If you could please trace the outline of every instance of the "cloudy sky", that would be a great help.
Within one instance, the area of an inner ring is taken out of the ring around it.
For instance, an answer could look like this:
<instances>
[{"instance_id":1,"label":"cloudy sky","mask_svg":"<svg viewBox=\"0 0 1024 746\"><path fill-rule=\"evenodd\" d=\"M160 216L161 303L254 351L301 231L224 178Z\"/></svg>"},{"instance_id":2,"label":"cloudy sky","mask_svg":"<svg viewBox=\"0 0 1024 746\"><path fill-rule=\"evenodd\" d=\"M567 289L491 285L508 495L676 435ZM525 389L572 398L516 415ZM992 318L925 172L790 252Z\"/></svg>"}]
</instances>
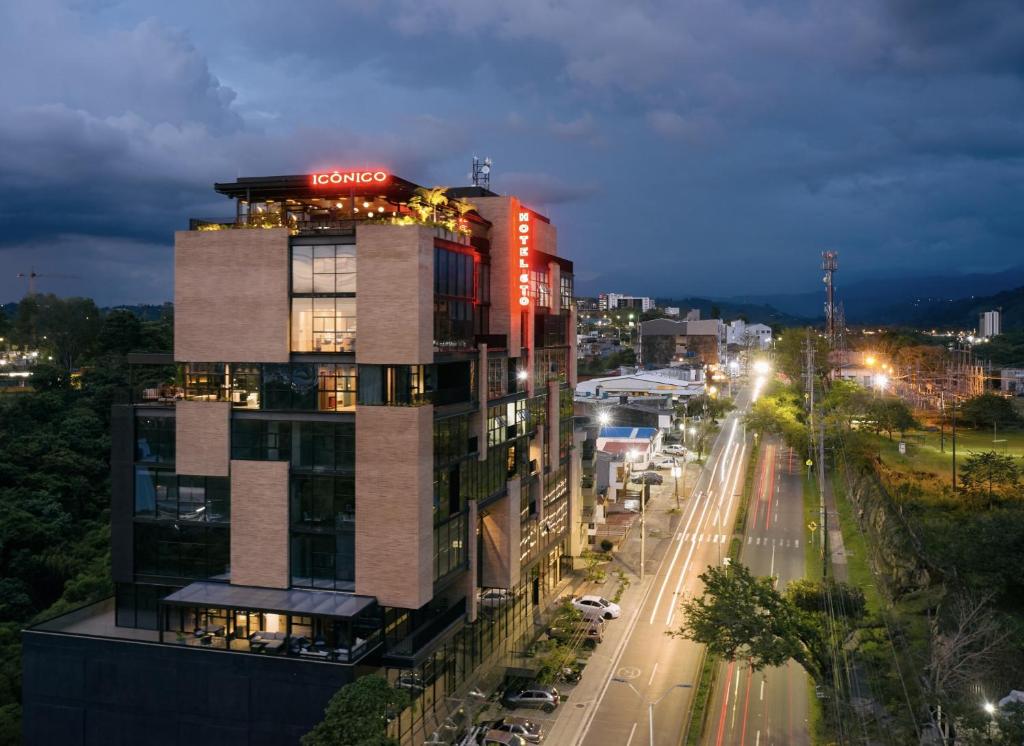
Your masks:
<instances>
[{"instance_id":1,"label":"cloudy sky","mask_svg":"<svg viewBox=\"0 0 1024 746\"><path fill-rule=\"evenodd\" d=\"M214 181L377 162L420 184L463 184L473 153L494 158L493 189L518 193L556 220L563 252L576 261L579 289L702 295L800 291L818 287L817 253L838 248L845 278L911 271L995 271L1024 261L1024 6L1017 0L789 0L774 3L749 0L520 0L502 3L455 0L301 3L117 0L6 0L0 6L0 171L0 302L19 298L26 287L15 275L32 267L41 274L40 290L93 296L103 304L164 301L172 296L172 231L185 227L189 216L227 215L233 207L210 188Z\"/></svg>"}]
</instances>

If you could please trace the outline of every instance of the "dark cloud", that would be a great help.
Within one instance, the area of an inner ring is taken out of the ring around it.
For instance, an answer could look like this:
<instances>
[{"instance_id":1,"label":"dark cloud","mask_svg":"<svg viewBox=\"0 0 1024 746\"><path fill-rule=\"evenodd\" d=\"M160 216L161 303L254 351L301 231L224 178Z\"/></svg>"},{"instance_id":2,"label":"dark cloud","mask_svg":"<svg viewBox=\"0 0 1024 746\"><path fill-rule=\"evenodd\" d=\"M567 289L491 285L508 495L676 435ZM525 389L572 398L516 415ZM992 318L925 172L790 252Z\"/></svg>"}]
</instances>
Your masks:
<instances>
[{"instance_id":1,"label":"dark cloud","mask_svg":"<svg viewBox=\"0 0 1024 746\"><path fill-rule=\"evenodd\" d=\"M870 0L848 3L674 0L469 3L453 0L394 0L380 4L313 2L278 22L280 7L254 0L241 12L194 0L172 4L11 0L0 7L0 181L0 259L4 266L35 264L38 271L83 276L67 292L95 292L101 302L118 302L141 290L158 302L170 297L169 246L190 215L224 215L232 208L210 186L235 177L377 162L421 183L460 184L473 154L493 157L495 189L517 193L558 222L563 249L579 262L582 291L621 277L637 292L726 294L817 286L816 255L824 246L840 249L845 272L886 273L928 261L932 268L997 269L1015 261L1024 233L1019 201L1024 163L1024 11L1018 0L934 3L923 0ZM0 301L24 290L10 272L0 277Z\"/></svg>"}]
</instances>

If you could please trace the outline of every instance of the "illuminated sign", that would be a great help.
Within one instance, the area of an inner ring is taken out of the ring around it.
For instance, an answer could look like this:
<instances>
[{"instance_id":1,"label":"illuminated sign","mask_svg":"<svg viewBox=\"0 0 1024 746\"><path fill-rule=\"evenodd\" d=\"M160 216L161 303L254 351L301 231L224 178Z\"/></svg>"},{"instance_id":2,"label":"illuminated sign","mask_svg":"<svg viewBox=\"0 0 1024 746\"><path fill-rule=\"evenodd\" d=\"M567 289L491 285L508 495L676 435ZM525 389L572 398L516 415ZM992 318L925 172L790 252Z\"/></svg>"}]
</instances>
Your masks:
<instances>
[{"instance_id":1,"label":"illuminated sign","mask_svg":"<svg viewBox=\"0 0 1024 746\"><path fill-rule=\"evenodd\" d=\"M311 174L311 185L316 186L341 185L368 184L382 184L388 180L390 174L381 170L365 170L361 171L337 171Z\"/></svg>"},{"instance_id":2,"label":"illuminated sign","mask_svg":"<svg viewBox=\"0 0 1024 746\"><path fill-rule=\"evenodd\" d=\"M530 305L530 265L529 261L532 237L531 232L530 212L520 209L517 213L516 230L515 234L518 251L518 284L519 292L518 299L519 305L525 307Z\"/></svg>"}]
</instances>

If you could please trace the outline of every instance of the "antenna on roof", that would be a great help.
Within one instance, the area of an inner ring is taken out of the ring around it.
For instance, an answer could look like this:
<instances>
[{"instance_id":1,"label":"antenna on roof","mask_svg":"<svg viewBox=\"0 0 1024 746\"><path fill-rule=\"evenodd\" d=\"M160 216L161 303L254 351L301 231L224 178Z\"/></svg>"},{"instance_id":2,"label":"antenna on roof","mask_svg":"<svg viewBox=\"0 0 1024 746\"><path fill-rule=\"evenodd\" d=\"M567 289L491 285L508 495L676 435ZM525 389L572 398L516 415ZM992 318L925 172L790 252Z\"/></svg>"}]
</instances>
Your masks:
<instances>
[{"instance_id":1,"label":"antenna on roof","mask_svg":"<svg viewBox=\"0 0 1024 746\"><path fill-rule=\"evenodd\" d=\"M471 177L473 186L489 190L490 188L490 176L492 164L492 160L488 157L482 159L474 155L472 161L472 168Z\"/></svg>"}]
</instances>

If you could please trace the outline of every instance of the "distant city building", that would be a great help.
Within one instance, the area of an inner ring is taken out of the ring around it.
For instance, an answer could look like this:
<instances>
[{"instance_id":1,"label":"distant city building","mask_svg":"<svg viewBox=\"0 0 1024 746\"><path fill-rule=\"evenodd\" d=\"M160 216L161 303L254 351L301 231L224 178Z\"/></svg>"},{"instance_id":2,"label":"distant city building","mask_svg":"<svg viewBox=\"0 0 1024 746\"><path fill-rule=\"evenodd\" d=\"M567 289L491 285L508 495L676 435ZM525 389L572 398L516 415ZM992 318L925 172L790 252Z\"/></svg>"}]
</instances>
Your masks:
<instances>
[{"instance_id":1,"label":"distant city building","mask_svg":"<svg viewBox=\"0 0 1024 746\"><path fill-rule=\"evenodd\" d=\"M999 310L985 311L979 315L979 321L978 336L987 339L1001 334L1001 314Z\"/></svg>"},{"instance_id":2,"label":"distant city building","mask_svg":"<svg viewBox=\"0 0 1024 746\"><path fill-rule=\"evenodd\" d=\"M663 318L640 323L640 362L646 366L663 367L691 363L706 365L724 364L727 341L726 325L719 319L677 321Z\"/></svg>"},{"instance_id":3,"label":"distant city building","mask_svg":"<svg viewBox=\"0 0 1024 746\"><path fill-rule=\"evenodd\" d=\"M763 324L747 324L741 319L729 322L727 333L727 343L731 345L735 344L742 348L752 348L764 350L771 346L772 338L772 331L770 326Z\"/></svg>"},{"instance_id":4,"label":"distant city building","mask_svg":"<svg viewBox=\"0 0 1024 746\"><path fill-rule=\"evenodd\" d=\"M1024 396L1024 369L1020 368L1003 368L1000 372L1000 390L1005 393L1014 396Z\"/></svg>"},{"instance_id":5,"label":"distant city building","mask_svg":"<svg viewBox=\"0 0 1024 746\"><path fill-rule=\"evenodd\" d=\"M605 293L598 296L598 305L600 310L609 310L632 309L638 310L642 312L655 308L654 298L646 297L632 296L615 293Z\"/></svg>"},{"instance_id":6,"label":"distant city building","mask_svg":"<svg viewBox=\"0 0 1024 746\"><path fill-rule=\"evenodd\" d=\"M666 316L673 317L678 317L682 310L678 307L665 307L664 312Z\"/></svg>"}]
</instances>

